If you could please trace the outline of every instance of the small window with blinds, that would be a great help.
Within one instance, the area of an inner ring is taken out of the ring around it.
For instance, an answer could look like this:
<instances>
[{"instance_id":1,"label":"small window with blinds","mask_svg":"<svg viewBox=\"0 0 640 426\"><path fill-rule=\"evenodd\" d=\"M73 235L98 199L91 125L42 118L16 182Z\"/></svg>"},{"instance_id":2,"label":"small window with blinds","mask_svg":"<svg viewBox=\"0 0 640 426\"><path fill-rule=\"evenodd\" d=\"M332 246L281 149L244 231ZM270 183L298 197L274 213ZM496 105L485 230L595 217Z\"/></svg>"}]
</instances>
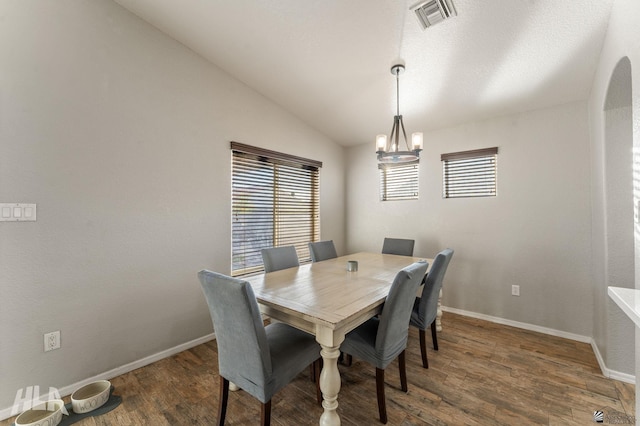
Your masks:
<instances>
[{"instance_id":1,"label":"small window with blinds","mask_svg":"<svg viewBox=\"0 0 640 426\"><path fill-rule=\"evenodd\" d=\"M419 162L408 164L379 164L380 188L380 201L407 200L413 200L418 199L419 177Z\"/></svg>"},{"instance_id":2,"label":"small window with blinds","mask_svg":"<svg viewBox=\"0 0 640 426\"><path fill-rule=\"evenodd\" d=\"M231 141L232 159L232 275L235 276L263 271L261 248L295 245L300 262L310 261L308 242L319 241L319 171L323 163L316 161L251 146Z\"/></svg>"},{"instance_id":3,"label":"small window with blinds","mask_svg":"<svg viewBox=\"0 0 640 426\"><path fill-rule=\"evenodd\" d=\"M497 161L498 147L443 154L442 153L441 158L443 166L443 198L482 197L493 196L497 196Z\"/></svg>"}]
</instances>

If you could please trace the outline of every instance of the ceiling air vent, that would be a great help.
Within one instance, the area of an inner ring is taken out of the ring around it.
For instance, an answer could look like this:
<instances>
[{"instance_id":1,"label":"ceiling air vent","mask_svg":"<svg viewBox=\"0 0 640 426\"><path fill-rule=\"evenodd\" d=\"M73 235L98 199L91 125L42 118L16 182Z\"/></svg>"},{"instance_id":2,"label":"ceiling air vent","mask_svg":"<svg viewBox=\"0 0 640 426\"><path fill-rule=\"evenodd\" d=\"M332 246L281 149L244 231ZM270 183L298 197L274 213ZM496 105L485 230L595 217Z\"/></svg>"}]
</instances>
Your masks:
<instances>
[{"instance_id":1,"label":"ceiling air vent","mask_svg":"<svg viewBox=\"0 0 640 426\"><path fill-rule=\"evenodd\" d=\"M410 8L416 15L421 25L423 30L444 20L457 15L457 13L453 4L452 0L428 0L426 1L422 1Z\"/></svg>"}]
</instances>

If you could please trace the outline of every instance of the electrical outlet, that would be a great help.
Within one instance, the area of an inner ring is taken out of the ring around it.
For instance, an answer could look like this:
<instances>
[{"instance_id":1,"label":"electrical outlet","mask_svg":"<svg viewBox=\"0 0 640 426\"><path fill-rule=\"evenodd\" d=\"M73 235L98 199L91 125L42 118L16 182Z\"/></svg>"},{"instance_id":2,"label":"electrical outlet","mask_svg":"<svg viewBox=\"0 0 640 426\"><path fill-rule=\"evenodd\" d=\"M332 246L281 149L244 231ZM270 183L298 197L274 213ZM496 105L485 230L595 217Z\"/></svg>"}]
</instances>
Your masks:
<instances>
[{"instance_id":1,"label":"electrical outlet","mask_svg":"<svg viewBox=\"0 0 640 426\"><path fill-rule=\"evenodd\" d=\"M44 334L44 350L45 352L53 350L60 348L61 343L60 338L60 331L55 331L48 333Z\"/></svg>"},{"instance_id":2,"label":"electrical outlet","mask_svg":"<svg viewBox=\"0 0 640 426\"><path fill-rule=\"evenodd\" d=\"M520 286L518 285L512 285L512 295L515 296L520 296Z\"/></svg>"}]
</instances>

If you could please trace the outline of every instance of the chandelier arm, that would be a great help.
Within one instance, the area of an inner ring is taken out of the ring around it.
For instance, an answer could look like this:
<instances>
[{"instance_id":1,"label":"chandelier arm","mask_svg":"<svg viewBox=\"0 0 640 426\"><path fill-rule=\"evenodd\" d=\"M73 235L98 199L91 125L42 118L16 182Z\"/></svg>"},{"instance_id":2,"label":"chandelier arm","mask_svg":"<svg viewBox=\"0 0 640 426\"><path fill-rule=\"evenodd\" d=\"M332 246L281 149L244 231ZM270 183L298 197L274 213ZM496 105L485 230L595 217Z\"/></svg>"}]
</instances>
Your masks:
<instances>
[{"instance_id":1,"label":"chandelier arm","mask_svg":"<svg viewBox=\"0 0 640 426\"><path fill-rule=\"evenodd\" d=\"M407 150L410 150L408 143L407 137L403 121L402 116L400 116L400 123L402 130L405 142L406 147L407 145Z\"/></svg>"},{"instance_id":2,"label":"chandelier arm","mask_svg":"<svg viewBox=\"0 0 640 426\"><path fill-rule=\"evenodd\" d=\"M393 144L394 135L396 135L396 140L398 131L397 125L397 121L394 117L394 122L392 128L389 138L389 146L387 150L387 152L391 152L394 142ZM397 140L396 142L396 147L397 145Z\"/></svg>"},{"instance_id":3,"label":"chandelier arm","mask_svg":"<svg viewBox=\"0 0 640 426\"><path fill-rule=\"evenodd\" d=\"M400 116L395 116L394 120L396 129L395 140L395 145L396 149L395 150L396 152L400 150L399 147L400 128L402 121L402 117Z\"/></svg>"}]
</instances>

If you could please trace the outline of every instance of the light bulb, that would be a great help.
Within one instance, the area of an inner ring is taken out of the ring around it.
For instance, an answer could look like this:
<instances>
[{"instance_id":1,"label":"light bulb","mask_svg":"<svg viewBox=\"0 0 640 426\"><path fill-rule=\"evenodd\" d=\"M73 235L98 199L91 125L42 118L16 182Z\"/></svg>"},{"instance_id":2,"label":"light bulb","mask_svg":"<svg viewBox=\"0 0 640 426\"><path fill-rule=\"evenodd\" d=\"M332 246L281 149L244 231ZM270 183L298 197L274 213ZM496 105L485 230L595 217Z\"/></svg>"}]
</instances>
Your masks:
<instances>
[{"instance_id":1,"label":"light bulb","mask_svg":"<svg viewBox=\"0 0 640 426\"><path fill-rule=\"evenodd\" d=\"M423 133L421 132L414 132L416 133L412 133L412 144L413 150L422 150L423 148Z\"/></svg>"}]
</instances>

